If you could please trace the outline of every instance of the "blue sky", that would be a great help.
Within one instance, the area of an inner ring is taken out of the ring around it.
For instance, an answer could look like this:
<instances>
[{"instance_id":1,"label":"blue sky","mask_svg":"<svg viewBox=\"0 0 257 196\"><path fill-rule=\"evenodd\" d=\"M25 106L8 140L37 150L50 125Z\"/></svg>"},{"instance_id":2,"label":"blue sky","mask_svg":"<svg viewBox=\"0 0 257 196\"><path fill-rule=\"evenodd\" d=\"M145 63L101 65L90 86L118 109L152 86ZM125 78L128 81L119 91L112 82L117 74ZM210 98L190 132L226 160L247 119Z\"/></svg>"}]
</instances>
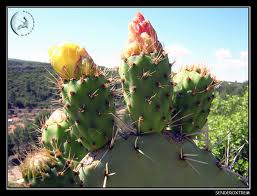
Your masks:
<instances>
[{"instance_id":1,"label":"blue sky","mask_svg":"<svg viewBox=\"0 0 257 196\"><path fill-rule=\"evenodd\" d=\"M8 8L8 25L13 14L18 11L25 10L29 12L33 17L35 21L35 28L28 36L19 36L14 33L9 25L8 28L8 58L14 58L46 62L49 62L48 52L48 48L56 44L63 42L73 42L85 47L88 52L97 64L108 67L118 67L122 51L127 42L128 30L128 25L138 11L142 12L146 19L150 20L166 50L169 54L170 61L177 60L172 71L176 71L182 66L188 64L199 64L207 66L217 77L217 79L229 81L243 81L248 80L248 8Z\"/></svg>"}]
</instances>

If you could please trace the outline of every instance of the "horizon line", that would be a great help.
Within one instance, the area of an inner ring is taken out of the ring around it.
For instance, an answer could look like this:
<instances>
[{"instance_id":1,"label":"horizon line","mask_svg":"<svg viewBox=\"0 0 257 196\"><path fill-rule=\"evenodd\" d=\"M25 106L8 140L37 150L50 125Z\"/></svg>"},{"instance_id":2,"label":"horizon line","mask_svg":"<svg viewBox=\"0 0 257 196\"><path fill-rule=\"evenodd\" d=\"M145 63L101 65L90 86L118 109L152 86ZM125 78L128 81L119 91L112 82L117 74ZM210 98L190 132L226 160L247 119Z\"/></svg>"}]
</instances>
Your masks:
<instances>
[{"instance_id":1,"label":"horizon line","mask_svg":"<svg viewBox=\"0 0 257 196\"><path fill-rule=\"evenodd\" d=\"M31 60L27 60L15 58L9 58L8 56L8 61L11 60L16 60L21 61L32 62L43 63L51 65L50 62L46 62ZM232 83L236 83L234 82L239 83L243 83L248 82L249 84L249 79L245 80L240 82L236 80L234 81L222 80L224 81ZM111 67L101 66L99 67L104 67L110 69L115 69L118 67Z\"/></svg>"}]
</instances>

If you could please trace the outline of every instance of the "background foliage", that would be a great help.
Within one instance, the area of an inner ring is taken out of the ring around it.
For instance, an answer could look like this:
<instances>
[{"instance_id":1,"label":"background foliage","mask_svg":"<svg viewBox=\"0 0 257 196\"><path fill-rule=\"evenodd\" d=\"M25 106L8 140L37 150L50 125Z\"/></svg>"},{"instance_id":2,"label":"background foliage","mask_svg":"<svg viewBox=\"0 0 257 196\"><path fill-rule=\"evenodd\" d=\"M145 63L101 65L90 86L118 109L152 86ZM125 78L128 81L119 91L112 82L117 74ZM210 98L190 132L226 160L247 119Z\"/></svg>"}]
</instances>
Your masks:
<instances>
[{"instance_id":1,"label":"background foliage","mask_svg":"<svg viewBox=\"0 0 257 196\"><path fill-rule=\"evenodd\" d=\"M245 87L241 95L231 95L227 94L223 99L220 93L216 92L216 98L213 100L210 113L208 119L207 126L205 126L208 130L210 145L209 147L214 155L220 160L222 161L222 165L228 166L233 170L243 176L248 177L248 165L249 163L248 156L249 147L248 138L248 89L249 88ZM201 147L205 147L205 142L202 141L197 143ZM199 137L203 140L204 135Z\"/></svg>"}]
</instances>

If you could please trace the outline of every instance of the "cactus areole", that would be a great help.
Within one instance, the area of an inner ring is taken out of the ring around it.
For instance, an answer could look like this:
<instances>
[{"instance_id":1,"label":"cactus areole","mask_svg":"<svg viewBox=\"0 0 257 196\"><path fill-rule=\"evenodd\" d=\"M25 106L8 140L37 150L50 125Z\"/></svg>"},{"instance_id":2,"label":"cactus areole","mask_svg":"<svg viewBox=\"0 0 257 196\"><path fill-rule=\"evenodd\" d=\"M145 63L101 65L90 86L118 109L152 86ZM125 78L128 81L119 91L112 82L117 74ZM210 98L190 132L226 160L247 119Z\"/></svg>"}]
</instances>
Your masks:
<instances>
[{"instance_id":1,"label":"cactus areole","mask_svg":"<svg viewBox=\"0 0 257 196\"><path fill-rule=\"evenodd\" d=\"M124 97L128 110L135 125L139 132L161 132L166 127L169 120L169 111L171 107L169 100L172 94L172 87L168 79L171 72L171 66L168 59L168 56L163 49L161 44L158 40L156 32L149 21L145 20L142 14L137 13L133 21L129 25L129 33L128 44L123 53L123 58L119 68L119 74L121 78Z\"/></svg>"}]
</instances>

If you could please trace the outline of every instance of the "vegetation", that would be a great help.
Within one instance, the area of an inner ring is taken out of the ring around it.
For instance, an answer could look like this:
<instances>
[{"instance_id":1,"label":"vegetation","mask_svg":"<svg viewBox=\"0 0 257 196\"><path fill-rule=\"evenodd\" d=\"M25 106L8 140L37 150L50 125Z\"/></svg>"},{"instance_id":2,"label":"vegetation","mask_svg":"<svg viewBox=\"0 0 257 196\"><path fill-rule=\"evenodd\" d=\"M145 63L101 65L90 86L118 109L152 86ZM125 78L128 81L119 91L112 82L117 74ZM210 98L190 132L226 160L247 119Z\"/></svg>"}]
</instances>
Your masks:
<instances>
[{"instance_id":1,"label":"vegetation","mask_svg":"<svg viewBox=\"0 0 257 196\"><path fill-rule=\"evenodd\" d=\"M208 125L209 133L210 147L212 152L218 159L223 160L223 165L228 166L236 172L243 176L248 177L248 154L249 150L248 135L248 89L247 86L244 91L241 96L235 95L226 95L224 100L219 93L216 93L216 97L213 101L210 113L208 117ZM200 142L198 146L205 146L204 142Z\"/></svg>"},{"instance_id":2,"label":"vegetation","mask_svg":"<svg viewBox=\"0 0 257 196\"><path fill-rule=\"evenodd\" d=\"M25 151L27 151L34 147L32 146L37 146L39 141L37 140L41 137L40 130L41 126L42 128L42 123L44 123L46 119L50 116L50 112L48 111L42 111L37 114L33 123L26 121L25 122L25 126L24 128L18 127L15 129L13 133L9 133L8 136L8 155L10 155L17 152L21 154Z\"/></svg>"},{"instance_id":3,"label":"vegetation","mask_svg":"<svg viewBox=\"0 0 257 196\"><path fill-rule=\"evenodd\" d=\"M46 78L51 78L50 74L47 71L53 72L49 64L43 63L22 61L18 60L8 60L8 69L7 67L8 75L8 106L11 108L47 108L51 99L56 99L56 95L52 93L55 91L48 86L55 86Z\"/></svg>"}]
</instances>

